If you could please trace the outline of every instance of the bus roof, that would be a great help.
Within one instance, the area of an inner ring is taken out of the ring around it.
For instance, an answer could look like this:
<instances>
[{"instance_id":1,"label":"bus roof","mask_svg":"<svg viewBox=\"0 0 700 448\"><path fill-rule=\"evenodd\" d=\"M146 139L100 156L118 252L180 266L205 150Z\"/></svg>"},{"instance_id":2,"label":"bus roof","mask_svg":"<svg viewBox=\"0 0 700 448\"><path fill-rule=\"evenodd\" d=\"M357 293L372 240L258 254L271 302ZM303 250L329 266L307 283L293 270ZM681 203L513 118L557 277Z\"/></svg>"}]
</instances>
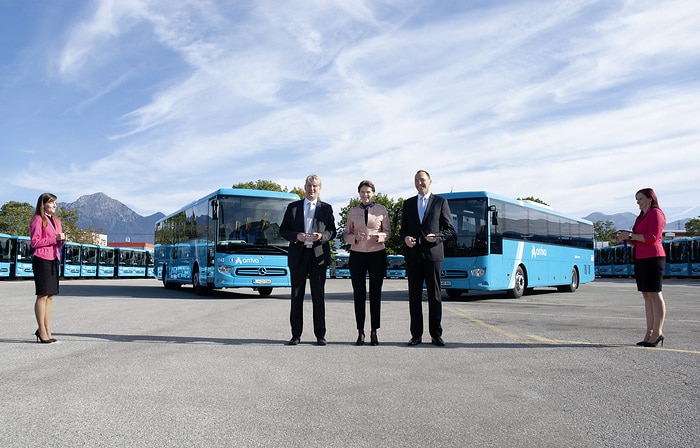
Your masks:
<instances>
[{"instance_id":1,"label":"bus roof","mask_svg":"<svg viewBox=\"0 0 700 448\"><path fill-rule=\"evenodd\" d=\"M439 193L438 195L447 199L482 198L491 198L510 203L520 205L526 208L539 210L550 214L559 216L592 225L592 222L582 218L573 216L554 210L550 206L527 200L519 200L486 191L468 191L464 192Z\"/></svg>"},{"instance_id":2,"label":"bus roof","mask_svg":"<svg viewBox=\"0 0 700 448\"><path fill-rule=\"evenodd\" d=\"M264 190L244 189L222 188L215 191L189 203L181 208L167 215L159 221L159 222L190 208L200 202L209 198L216 196L236 196L262 198L275 198L292 200L296 200L300 199L298 195L293 193Z\"/></svg>"}]
</instances>

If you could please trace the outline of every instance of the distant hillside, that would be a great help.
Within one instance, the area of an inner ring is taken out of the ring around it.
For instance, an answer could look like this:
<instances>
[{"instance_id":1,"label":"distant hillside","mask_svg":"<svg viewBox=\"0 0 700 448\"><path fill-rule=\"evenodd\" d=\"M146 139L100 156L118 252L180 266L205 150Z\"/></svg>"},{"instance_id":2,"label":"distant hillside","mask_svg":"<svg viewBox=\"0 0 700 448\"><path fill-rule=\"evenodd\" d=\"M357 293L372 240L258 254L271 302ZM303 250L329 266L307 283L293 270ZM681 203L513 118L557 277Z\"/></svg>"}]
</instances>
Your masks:
<instances>
[{"instance_id":1,"label":"distant hillside","mask_svg":"<svg viewBox=\"0 0 700 448\"><path fill-rule=\"evenodd\" d=\"M612 221L617 230L631 229L634 224L637 215L629 212L610 215L602 214L604 213L594 212L585 217L585 219L595 223L597 221ZM697 207L690 207L678 212L674 210L665 211L667 219L665 230L669 231L685 229L685 225L691 218L696 217L695 213L699 211ZM684 215L688 216L672 221L669 220Z\"/></svg>"},{"instance_id":2,"label":"distant hillside","mask_svg":"<svg viewBox=\"0 0 700 448\"><path fill-rule=\"evenodd\" d=\"M163 213L158 213L145 217L138 214L122 203L100 192L94 194L81 196L73 203L58 203L59 207L63 205L70 210L76 209L78 213L78 228L86 228L91 225L97 230L102 229L103 233L107 234L109 242L122 242L127 241L153 243L154 239L153 231L155 222L163 217Z\"/></svg>"}]
</instances>

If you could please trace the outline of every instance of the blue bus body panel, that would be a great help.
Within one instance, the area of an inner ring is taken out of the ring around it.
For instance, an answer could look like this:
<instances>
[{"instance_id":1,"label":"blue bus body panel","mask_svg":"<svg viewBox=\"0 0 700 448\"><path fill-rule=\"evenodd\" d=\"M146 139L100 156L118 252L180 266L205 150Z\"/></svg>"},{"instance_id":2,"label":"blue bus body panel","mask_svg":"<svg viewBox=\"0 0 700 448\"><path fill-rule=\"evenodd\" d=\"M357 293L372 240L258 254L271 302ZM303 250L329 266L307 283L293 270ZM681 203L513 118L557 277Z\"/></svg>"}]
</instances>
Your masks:
<instances>
[{"instance_id":1,"label":"blue bus body panel","mask_svg":"<svg viewBox=\"0 0 700 448\"><path fill-rule=\"evenodd\" d=\"M291 283L287 261L286 248L288 242L275 233L288 204L300 197L291 193L242 189L220 189L191 203L156 223L156 243L153 255L152 275L168 284L191 284L196 281L198 287L215 288L262 288L289 287ZM197 239L188 239L178 236L159 241L158 232L180 215L194 218L200 229L213 229L215 237L197 232ZM262 224L269 216L275 216L265 229ZM268 209L264 204L274 204ZM216 208L218 217L213 214Z\"/></svg>"},{"instance_id":2,"label":"blue bus body panel","mask_svg":"<svg viewBox=\"0 0 700 448\"><path fill-rule=\"evenodd\" d=\"M515 270L521 264L525 265L529 288L536 287L570 284L573 266L578 266L579 282L583 284L594 280L593 254L591 250L564 247L519 241L503 240L503 256L485 256L470 258L446 258L442 266L447 276L441 282L443 288L484 291L513 289ZM484 276L473 276L470 269L486 267Z\"/></svg>"},{"instance_id":3,"label":"blue bus body panel","mask_svg":"<svg viewBox=\"0 0 700 448\"><path fill-rule=\"evenodd\" d=\"M593 225L588 221L572 217L539 205L512 199L484 191L439 194L451 203L464 208L451 209L458 240L459 250L467 255L451 256L446 251L441 282L442 287L449 290L497 291L515 289L517 267L523 266L528 288L571 285L573 270L577 271L579 285L595 279L595 257L593 249ZM561 227L547 227L550 220L558 226L561 221ZM470 249L475 255L468 255Z\"/></svg>"}]
</instances>

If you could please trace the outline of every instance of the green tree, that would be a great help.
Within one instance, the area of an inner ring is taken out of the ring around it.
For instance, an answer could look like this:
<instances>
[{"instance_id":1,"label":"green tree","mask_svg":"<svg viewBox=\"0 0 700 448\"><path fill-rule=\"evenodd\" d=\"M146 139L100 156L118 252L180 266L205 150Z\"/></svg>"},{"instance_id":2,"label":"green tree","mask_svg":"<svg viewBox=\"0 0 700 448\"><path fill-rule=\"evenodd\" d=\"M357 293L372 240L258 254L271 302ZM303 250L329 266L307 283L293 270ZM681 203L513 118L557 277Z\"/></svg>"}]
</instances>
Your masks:
<instances>
[{"instance_id":1,"label":"green tree","mask_svg":"<svg viewBox=\"0 0 700 448\"><path fill-rule=\"evenodd\" d=\"M387 209L389 216L390 225L392 234L390 238L385 244L388 254L401 254L403 249L399 234L400 226L400 215L403 204L403 200L401 197L397 202L383 194L379 193L374 196L374 201L379 204L384 205ZM340 243L340 247L346 251L350 249L350 244L346 243L343 238L344 230L347 224L347 215L350 209L361 203L359 198L355 198L350 200L348 205L344 207L340 210L340 221L338 224L338 240Z\"/></svg>"},{"instance_id":2,"label":"green tree","mask_svg":"<svg viewBox=\"0 0 700 448\"><path fill-rule=\"evenodd\" d=\"M548 204L542 200L541 199L530 196L522 198L515 198L518 200L529 201L541 204L547 206L549 206L549 204Z\"/></svg>"},{"instance_id":3,"label":"green tree","mask_svg":"<svg viewBox=\"0 0 700 448\"><path fill-rule=\"evenodd\" d=\"M303 187L293 187L290 191L287 187L283 187L279 184L269 180L259 180L255 181L251 181L235 184L231 188L238 189L250 189L272 191L285 192L289 192L298 195L302 200L305 196L305 192Z\"/></svg>"},{"instance_id":4,"label":"green tree","mask_svg":"<svg viewBox=\"0 0 700 448\"><path fill-rule=\"evenodd\" d=\"M288 191L286 187L283 188L281 185L270 180L258 180L256 181L250 181L236 184L232 185L232 188L237 189L246 189L261 190L282 192L286 192Z\"/></svg>"},{"instance_id":5,"label":"green tree","mask_svg":"<svg viewBox=\"0 0 700 448\"><path fill-rule=\"evenodd\" d=\"M594 240L598 242L608 242L613 244L617 244L616 234L617 230L613 222L609 220L605 221L599 220L593 223L594 227Z\"/></svg>"},{"instance_id":6,"label":"green tree","mask_svg":"<svg viewBox=\"0 0 700 448\"><path fill-rule=\"evenodd\" d=\"M29 225L34 214L34 207L26 202L9 201L0 208L0 233L3 233L20 236L25 235L29 235Z\"/></svg>"},{"instance_id":7,"label":"green tree","mask_svg":"<svg viewBox=\"0 0 700 448\"><path fill-rule=\"evenodd\" d=\"M685 229L687 233L687 236L696 236L700 235L700 215L699 217L690 219L685 225Z\"/></svg>"}]
</instances>

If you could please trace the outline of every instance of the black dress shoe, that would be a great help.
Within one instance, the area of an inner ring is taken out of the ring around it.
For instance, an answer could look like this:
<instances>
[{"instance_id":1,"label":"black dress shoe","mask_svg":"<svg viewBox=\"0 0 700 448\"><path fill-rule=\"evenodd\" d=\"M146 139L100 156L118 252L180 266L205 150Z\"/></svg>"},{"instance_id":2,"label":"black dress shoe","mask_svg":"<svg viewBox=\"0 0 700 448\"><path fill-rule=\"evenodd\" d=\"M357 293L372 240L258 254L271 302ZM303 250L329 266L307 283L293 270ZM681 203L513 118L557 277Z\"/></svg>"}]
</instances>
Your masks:
<instances>
[{"instance_id":1,"label":"black dress shoe","mask_svg":"<svg viewBox=\"0 0 700 448\"><path fill-rule=\"evenodd\" d=\"M437 337L432 338L432 343L437 346L441 346L439 347L445 346L445 341L439 336Z\"/></svg>"},{"instance_id":2,"label":"black dress shoe","mask_svg":"<svg viewBox=\"0 0 700 448\"><path fill-rule=\"evenodd\" d=\"M408 343L409 346L415 346L421 343L421 338L412 338Z\"/></svg>"},{"instance_id":3,"label":"black dress shoe","mask_svg":"<svg viewBox=\"0 0 700 448\"><path fill-rule=\"evenodd\" d=\"M322 346L323 346L327 345L327 342L325 338L324 337L320 337L318 338L317 339L317 345Z\"/></svg>"},{"instance_id":4,"label":"black dress shoe","mask_svg":"<svg viewBox=\"0 0 700 448\"><path fill-rule=\"evenodd\" d=\"M300 338L298 337L292 337L287 344L288 345L298 345L300 342Z\"/></svg>"}]
</instances>

